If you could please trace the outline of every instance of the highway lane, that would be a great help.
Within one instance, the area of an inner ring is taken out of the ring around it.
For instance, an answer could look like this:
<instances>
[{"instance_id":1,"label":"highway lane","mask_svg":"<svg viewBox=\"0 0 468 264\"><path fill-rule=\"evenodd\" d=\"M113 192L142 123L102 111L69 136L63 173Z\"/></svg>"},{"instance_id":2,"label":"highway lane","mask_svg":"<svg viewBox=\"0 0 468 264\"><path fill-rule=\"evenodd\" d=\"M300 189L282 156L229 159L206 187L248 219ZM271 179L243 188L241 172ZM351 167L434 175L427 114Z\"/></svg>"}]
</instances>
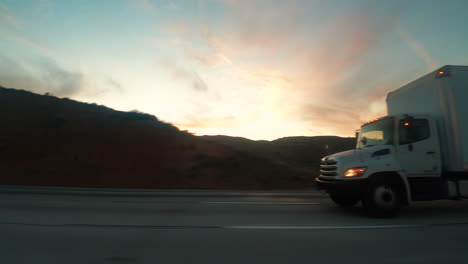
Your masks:
<instances>
[{"instance_id":1,"label":"highway lane","mask_svg":"<svg viewBox=\"0 0 468 264\"><path fill-rule=\"evenodd\" d=\"M0 189L0 263L237 263L241 262L256 263L344 263L398 263L468 263L468 201L442 201L418 203L404 209L397 219L375 219L367 217L361 206L344 210L333 205L326 196L318 192L276 192L161 190L147 190L143 191L46 188L4 188Z\"/></svg>"}]
</instances>

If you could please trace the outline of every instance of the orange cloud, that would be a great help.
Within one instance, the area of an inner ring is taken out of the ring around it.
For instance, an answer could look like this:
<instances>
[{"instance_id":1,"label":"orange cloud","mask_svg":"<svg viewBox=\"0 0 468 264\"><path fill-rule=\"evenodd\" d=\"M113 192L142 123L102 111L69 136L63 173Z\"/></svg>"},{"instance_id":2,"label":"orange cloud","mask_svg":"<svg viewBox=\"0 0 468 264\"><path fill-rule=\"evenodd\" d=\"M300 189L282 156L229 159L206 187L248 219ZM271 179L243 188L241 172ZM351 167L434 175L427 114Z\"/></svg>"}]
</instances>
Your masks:
<instances>
[{"instance_id":1,"label":"orange cloud","mask_svg":"<svg viewBox=\"0 0 468 264\"><path fill-rule=\"evenodd\" d=\"M186 119L187 122L182 123L178 123L175 125L182 128L195 129L199 129L214 128L216 129L237 126L236 122L239 121L233 116L211 117L200 117L191 115L187 115L185 119Z\"/></svg>"},{"instance_id":2,"label":"orange cloud","mask_svg":"<svg viewBox=\"0 0 468 264\"><path fill-rule=\"evenodd\" d=\"M262 94L264 101L257 103L281 116L289 118L291 123L302 122L309 125L308 130L326 134L352 135L361 123L376 115L386 114L382 110L385 96L393 87L384 84L386 74L381 74L385 67L369 60L368 56L378 48L384 35L388 32L394 30L395 22L398 18L398 10L389 10L386 17L371 17L369 10L356 8L352 10L342 11L326 20L308 27L301 25L300 14L305 2L291 1L243 1L224 0L229 8L227 16L221 22L225 31L219 32L206 24L201 27L198 38L192 39L204 49L190 49L187 57L202 67L211 67L221 54L230 60L223 73L234 78L256 84L257 93Z\"/></svg>"}]
</instances>

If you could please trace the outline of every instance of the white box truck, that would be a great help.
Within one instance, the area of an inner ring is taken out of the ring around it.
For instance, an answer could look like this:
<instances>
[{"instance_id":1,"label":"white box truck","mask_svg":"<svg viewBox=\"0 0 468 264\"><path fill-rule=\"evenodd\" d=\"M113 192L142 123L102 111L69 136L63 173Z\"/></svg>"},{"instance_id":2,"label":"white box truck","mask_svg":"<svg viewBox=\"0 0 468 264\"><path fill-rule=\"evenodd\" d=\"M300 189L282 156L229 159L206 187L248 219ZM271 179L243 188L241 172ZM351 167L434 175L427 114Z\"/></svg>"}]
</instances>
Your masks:
<instances>
[{"instance_id":1,"label":"white box truck","mask_svg":"<svg viewBox=\"0 0 468 264\"><path fill-rule=\"evenodd\" d=\"M327 156L321 160L320 175L316 180L318 187L327 191L333 201L341 206L352 206L362 201L364 207L373 215L384 217L394 216L403 205L408 205L412 202L445 199L455 199L468 198L468 66L455 66L447 65L412 82L388 94L386 99L388 115L365 123L357 132L356 149Z\"/></svg>"}]
</instances>

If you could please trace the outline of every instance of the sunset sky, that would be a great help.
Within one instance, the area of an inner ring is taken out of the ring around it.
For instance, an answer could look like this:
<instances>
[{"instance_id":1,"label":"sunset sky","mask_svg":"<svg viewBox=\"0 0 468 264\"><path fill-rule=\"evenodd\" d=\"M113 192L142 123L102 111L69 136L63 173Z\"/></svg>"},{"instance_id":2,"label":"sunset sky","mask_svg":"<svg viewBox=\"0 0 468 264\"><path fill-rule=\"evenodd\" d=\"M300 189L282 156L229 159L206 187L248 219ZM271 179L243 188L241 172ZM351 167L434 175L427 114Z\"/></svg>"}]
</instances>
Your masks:
<instances>
[{"instance_id":1,"label":"sunset sky","mask_svg":"<svg viewBox=\"0 0 468 264\"><path fill-rule=\"evenodd\" d=\"M445 64L468 65L468 1L382 1L342 1L306 0L302 1L224 0L73 0L0 0L0 86L22 89L106 105L114 109L127 111L135 109L155 115L160 119L200 135L219 134L269 140L287 136L339 135L351 137L362 122L385 114L385 94Z\"/></svg>"}]
</instances>

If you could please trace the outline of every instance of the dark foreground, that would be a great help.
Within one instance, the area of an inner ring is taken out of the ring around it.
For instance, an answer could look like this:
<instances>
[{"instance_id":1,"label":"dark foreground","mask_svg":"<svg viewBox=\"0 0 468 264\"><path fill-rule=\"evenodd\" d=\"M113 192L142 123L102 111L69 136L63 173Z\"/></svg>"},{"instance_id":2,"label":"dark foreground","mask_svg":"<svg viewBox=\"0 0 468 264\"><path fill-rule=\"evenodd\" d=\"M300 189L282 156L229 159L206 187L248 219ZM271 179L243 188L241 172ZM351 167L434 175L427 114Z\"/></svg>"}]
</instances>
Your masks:
<instances>
[{"instance_id":1,"label":"dark foreground","mask_svg":"<svg viewBox=\"0 0 468 264\"><path fill-rule=\"evenodd\" d=\"M0 188L0 263L425 263L466 263L468 256L468 201L448 201L419 203L405 209L397 219L373 219L367 217L360 206L346 210L338 208L319 192L248 192L226 191L135 191L111 190L103 191L70 189L26 188Z\"/></svg>"}]
</instances>

